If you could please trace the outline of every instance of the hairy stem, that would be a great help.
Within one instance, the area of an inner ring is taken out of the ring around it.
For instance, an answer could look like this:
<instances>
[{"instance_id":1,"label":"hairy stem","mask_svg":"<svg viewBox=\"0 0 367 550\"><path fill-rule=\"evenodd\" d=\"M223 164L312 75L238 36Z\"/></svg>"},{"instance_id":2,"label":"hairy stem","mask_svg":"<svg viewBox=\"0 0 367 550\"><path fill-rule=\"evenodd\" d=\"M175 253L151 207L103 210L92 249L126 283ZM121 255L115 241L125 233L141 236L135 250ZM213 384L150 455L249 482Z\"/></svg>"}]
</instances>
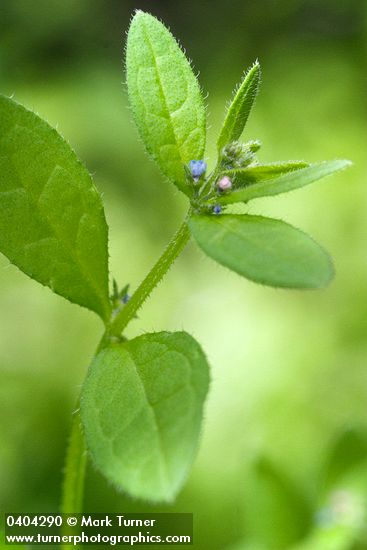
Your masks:
<instances>
[{"instance_id":1,"label":"hairy stem","mask_svg":"<svg viewBox=\"0 0 367 550\"><path fill-rule=\"evenodd\" d=\"M84 437L81 429L79 412L76 412L73 417L73 423L66 458L64 484L63 483L62 513L78 513L82 511L84 487L84 475L86 464L86 457L84 441Z\"/></svg>"},{"instance_id":2,"label":"hairy stem","mask_svg":"<svg viewBox=\"0 0 367 550\"><path fill-rule=\"evenodd\" d=\"M64 472L64 477L62 491L62 495L61 512L64 514L81 513L83 508L84 483L87 457L84 436L81 429L79 410L73 415L73 421L66 457ZM65 535L71 534L67 524L62 526L62 534ZM61 547L64 549L70 548L73 546L66 544Z\"/></svg>"},{"instance_id":3,"label":"hairy stem","mask_svg":"<svg viewBox=\"0 0 367 550\"><path fill-rule=\"evenodd\" d=\"M188 225L188 220L191 214L190 209L182 225L175 234L161 256L128 302L112 321L108 329L102 338L97 350L97 353L107 345L111 336L119 336L136 314L153 290L157 286L186 245L190 237ZM78 412L74 415L72 429L67 452L64 476L61 513L82 513L83 505L84 484L86 465L86 446ZM63 549L71 548L71 545L64 545ZM67 527L63 534L68 534Z\"/></svg>"},{"instance_id":4,"label":"hairy stem","mask_svg":"<svg viewBox=\"0 0 367 550\"><path fill-rule=\"evenodd\" d=\"M151 293L153 289L157 286L187 243L190 237L189 229L187 223L191 212L190 210L181 226L175 234L159 259L135 292L129 301L117 315L111 324L110 329L110 334L116 336L120 335Z\"/></svg>"}]
</instances>

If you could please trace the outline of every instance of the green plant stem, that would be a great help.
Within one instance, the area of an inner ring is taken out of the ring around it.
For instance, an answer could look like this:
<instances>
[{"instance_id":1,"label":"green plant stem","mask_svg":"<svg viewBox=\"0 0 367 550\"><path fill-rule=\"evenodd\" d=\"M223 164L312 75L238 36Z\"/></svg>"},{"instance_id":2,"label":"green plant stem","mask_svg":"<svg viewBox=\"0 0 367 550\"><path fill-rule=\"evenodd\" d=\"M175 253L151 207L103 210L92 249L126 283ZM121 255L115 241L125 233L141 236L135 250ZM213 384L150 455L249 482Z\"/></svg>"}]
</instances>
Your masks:
<instances>
[{"instance_id":1,"label":"green plant stem","mask_svg":"<svg viewBox=\"0 0 367 550\"><path fill-rule=\"evenodd\" d=\"M87 458L85 442L80 419L79 410L73 415L72 427L66 457L64 472L64 477L62 491L61 513L65 514L73 514L82 512L83 506L84 484ZM63 524L62 531L63 535L71 534L72 530L68 526ZM75 546L66 544L61 547L67 549Z\"/></svg>"},{"instance_id":2,"label":"green plant stem","mask_svg":"<svg viewBox=\"0 0 367 550\"><path fill-rule=\"evenodd\" d=\"M161 256L128 302L113 320L103 336L97 349L97 353L108 343L111 336L119 336L136 314L145 301L167 272L187 243L190 237L188 225L188 220L191 214L190 209L182 225L175 234ZM67 452L64 474L63 490L61 510L62 513L81 513L83 508L84 483L86 466L86 446L78 411L74 416L72 429ZM71 548L71 545L64 545L63 549ZM69 534L66 529L64 534Z\"/></svg>"},{"instance_id":3,"label":"green plant stem","mask_svg":"<svg viewBox=\"0 0 367 550\"><path fill-rule=\"evenodd\" d=\"M74 415L67 453L65 468L65 474L63 487L62 510L63 513L78 513L82 511L84 487L84 475L86 464L86 457L83 432L81 428L79 410Z\"/></svg>"},{"instance_id":4,"label":"green plant stem","mask_svg":"<svg viewBox=\"0 0 367 550\"><path fill-rule=\"evenodd\" d=\"M157 286L187 243L190 237L188 225L188 219L191 214L190 210L181 226L175 234L159 259L135 292L129 301L117 315L112 322L109 330L110 334L116 336L120 335L151 293L153 289Z\"/></svg>"}]
</instances>

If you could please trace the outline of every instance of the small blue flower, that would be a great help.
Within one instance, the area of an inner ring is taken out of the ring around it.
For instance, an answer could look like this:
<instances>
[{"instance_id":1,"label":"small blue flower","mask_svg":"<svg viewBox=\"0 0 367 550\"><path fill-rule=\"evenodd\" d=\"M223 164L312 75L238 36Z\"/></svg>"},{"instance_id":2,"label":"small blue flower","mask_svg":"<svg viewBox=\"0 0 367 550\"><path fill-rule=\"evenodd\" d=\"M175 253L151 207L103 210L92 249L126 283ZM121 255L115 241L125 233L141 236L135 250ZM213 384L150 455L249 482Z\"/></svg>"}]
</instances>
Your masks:
<instances>
[{"instance_id":1,"label":"small blue flower","mask_svg":"<svg viewBox=\"0 0 367 550\"><path fill-rule=\"evenodd\" d=\"M222 211L222 207L219 205L215 205L213 209L213 213L217 215L219 215Z\"/></svg>"},{"instance_id":2,"label":"small blue flower","mask_svg":"<svg viewBox=\"0 0 367 550\"><path fill-rule=\"evenodd\" d=\"M206 172L207 166L206 162L202 160L192 160L189 162L189 166L191 174L194 180L196 181Z\"/></svg>"}]
</instances>

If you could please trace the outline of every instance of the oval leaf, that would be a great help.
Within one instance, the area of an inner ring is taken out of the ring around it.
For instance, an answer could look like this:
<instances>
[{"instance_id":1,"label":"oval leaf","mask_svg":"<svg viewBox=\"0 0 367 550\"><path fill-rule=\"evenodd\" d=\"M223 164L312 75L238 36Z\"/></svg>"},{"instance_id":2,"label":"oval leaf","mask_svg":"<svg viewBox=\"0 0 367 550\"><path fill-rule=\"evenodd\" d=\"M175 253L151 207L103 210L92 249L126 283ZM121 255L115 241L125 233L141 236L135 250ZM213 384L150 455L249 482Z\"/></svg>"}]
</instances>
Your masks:
<instances>
[{"instance_id":1,"label":"oval leaf","mask_svg":"<svg viewBox=\"0 0 367 550\"><path fill-rule=\"evenodd\" d=\"M209 256L218 262L249 279L269 286L289 288L318 288L326 286L333 277L333 268L329 256L320 246L307 235L282 221L259 216L241 215L222 215L220 216L194 216L190 221L190 229L200 248Z\"/></svg>"},{"instance_id":2,"label":"oval leaf","mask_svg":"<svg viewBox=\"0 0 367 550\"><path fill-rule=\"evenodd\" d=\"M163 24L149 14L138 11L132 21L128 34L126 60L128 94L136 124L148 152L155 160L165 175L179 187L184 193L189 194L189 189L186 183L184 167L190 160L203 158L205 148L206 130L206 116L204 104L199 85L188 61L173 36Z\"/></svg>"},{"instance_id":3,"label":"oval leaf","mask_svg":"<svg viewBox=\"0 0 367 550\"><path fill-rule=\"evenodd\" d=\"M247 72L238 88L228 109L222 129L219 136L217 144L219 152L228 144L239 139L242 134L257 95L259 87L261 75L260 64L256 61L252 67Z\"/></svg>"},{"instance_id":4,"label":"oval leaf","mask_svg":"<svg viewBox=\"0 0 367 550\"><path fill-rule=\"evenodd\" d=\"M70 147L56 131L36 115L10 99L0 96L0 250L14 264L29 276L71 301L95 311L105 320L109 318L107 229L102 202L89 174Z\"/></svg>"},{"instance_id":5,"label":"oval leaf","mask_svg":"<svg viewBox=\"0 0 367 550\"><path fill-rule=\"evenodd\" d=\"M284 193L305 186L333 173L341 170L351 165L351 162L347 160L336 160L334 161L327 161L305 167L298 169L293 169L287 173L279 177L272 179L266 176L261 178L263 180L235 191L227 196L220 197L218 201L222 204L229 204L239 202L246 202L252 199ZM242 170L237 170L235 176L244 182L247 176L251 178L251 170L261 176L263 166L258 166L248 170L250 174L246 174L246 169ZM248 184L256 180L248 180ZM238 174L238 172L243 172L243 174Z\"/></svg>"},{"instance_id":6,"label":"oval leaf","mask_svg":"<svg viewBox=\"0 0 367 550\"><path fill-rule=\"evenodd\" d=\"M208 366L203 352L195 340L185 332L170 333L162 332L143 335L125 343L113 345L103 350L92 363L82 391L81 404L81 414L88 447L97 466L108 479L133 496L153 501L169 501L173 499L185 480L197 449L203 411L203 405L208 389Z\"/></svg>"}]
</instances>

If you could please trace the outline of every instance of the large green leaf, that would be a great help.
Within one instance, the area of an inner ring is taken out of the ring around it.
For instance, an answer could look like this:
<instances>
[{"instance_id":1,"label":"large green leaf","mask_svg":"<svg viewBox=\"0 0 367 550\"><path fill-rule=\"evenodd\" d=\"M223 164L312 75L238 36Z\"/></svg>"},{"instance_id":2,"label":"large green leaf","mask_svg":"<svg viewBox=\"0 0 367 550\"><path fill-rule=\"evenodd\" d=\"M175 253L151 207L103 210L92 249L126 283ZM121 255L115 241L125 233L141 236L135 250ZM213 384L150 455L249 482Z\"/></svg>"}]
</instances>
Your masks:
<instances>
[{"instance_id":1,"label":"large green leaf","mask_svg":"<svg viewBox=\"0 0 367 550\"><path fill-rule=\"evenodd\" d=\"M241 136L247 121L258 92L260 82L261 72L259 63L255 62L254 64L245 75L240 85L235 93L232 101L229 107L217 142L218 150L221 151L223 147L234 141L237 141Z\"/></svg>"},{"instance_id":2,"label":"large green leaf","mask_svg":"<svg viewBox=\"0 0 367 550\"><path fill-rule=\"evenodd\" d=\"M147 150L159 165L164 174L184 192L189 195L189 189L186 183L184 165L194 159L202 159L205 150L206 128L206 116L204 103L199 85L190 65L179 45L165 26L150 14L138 11L132 21L128 34L126 60L128 93L133 114L139 131Z\"/></svg>"},{"instance_id":3,"label":"large green leaf","mask_svg":"<svg viewBox=\"0 0 367 550\"><path fill-rule=\"evenodd\" d=\"M201 348L193 338L184 332L171 333L162 332L143 335L125 343L112 345L100 353L92 364L82 391L81 404L81 414L89 450L97 466L108 479L133 496L155 501L171 501L184 482L197 449L203 411L203 405L208 389L208 366Z\"/></svg>"},{"instance_id":4,"label":"large green leaf","mask_svg":"<svg viewBox=\"0 0 367 550\"><path fill-rule=\"evenodd\" d=\"M272 179L266 176L261 178L262 180L237 190L232 193L222 197L217 200L222 204L229 204L239 202L246 202L252 199L280 194L305 186L333 173L341 170L351 165L351 162L347 160L336 160L334 161L327 161L290 171L282 176ZM249 169L247 174L246 169L235 171L234 177L245 183L247 176L249 184L255 181L254 176L258 170L261 177L262 167ZM253 178L251 181L251 169Z\"/></svg>"},{"instance_id":5,"label":"large green leaf","mask_svg":"<svg viewBox=\"0 0 367 550\"><path fill-rule=\"evenodd\" d=\"M200 216L196 214L190 221L189 225L193 235L202 250L209 256L223 265L256 282L275 287L296 288L318 288L326 286L330 281L333 275L333 267L328 255L320 246L307 235L282 221L259 216L241 215Z\"/></svg>"},{"instance_id":6,"label":"large green leaf","mask_svg":"<svg viewBox=\"0 0 367 550\"><path fill-rule=\"evenodd\" d=\"M89 174L70 147L56 131L36 115L10 99L0 96L0 250L13 263L28 275L71 301L95 311L105 320L109 319L107 229L102 202Z\"/></svg>"}]
</instances>

